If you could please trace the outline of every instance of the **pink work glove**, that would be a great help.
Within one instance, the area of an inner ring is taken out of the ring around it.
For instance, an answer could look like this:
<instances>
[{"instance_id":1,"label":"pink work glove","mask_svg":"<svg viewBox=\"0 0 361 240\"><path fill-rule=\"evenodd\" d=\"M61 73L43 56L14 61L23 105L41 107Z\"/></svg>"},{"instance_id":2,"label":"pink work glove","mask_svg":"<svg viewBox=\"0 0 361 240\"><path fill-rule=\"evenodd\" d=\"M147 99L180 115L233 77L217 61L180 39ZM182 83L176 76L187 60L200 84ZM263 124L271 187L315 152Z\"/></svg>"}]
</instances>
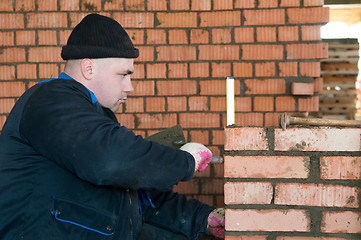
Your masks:
<instances>
[{"instance_id":1,"label":"pink work glove","mask_svg":"<svg viewBox=\"0 0 361 240\"><path fill-rule=\"evenodd\" d=\"M218 208L214 210L213 210L208 217L208 223L207 227L208 231L214 236L223 239L225 238L225 209L223 208Z\"/></svg>"},{"instance_id":2,"label":"pink work glove","mask_svg":"<svg viewBox=\"0 0 361 240\"><path fill-rule=\"evenodd\" d=\"M210 150L202 144L196 143L190 142L192 143L187 143L180 148L180 150L182 150L188 152L194 157L195 161L195 171L197 171L201 172L205 170L212 158L212 154Z\"/></svg>"}]
</instances>

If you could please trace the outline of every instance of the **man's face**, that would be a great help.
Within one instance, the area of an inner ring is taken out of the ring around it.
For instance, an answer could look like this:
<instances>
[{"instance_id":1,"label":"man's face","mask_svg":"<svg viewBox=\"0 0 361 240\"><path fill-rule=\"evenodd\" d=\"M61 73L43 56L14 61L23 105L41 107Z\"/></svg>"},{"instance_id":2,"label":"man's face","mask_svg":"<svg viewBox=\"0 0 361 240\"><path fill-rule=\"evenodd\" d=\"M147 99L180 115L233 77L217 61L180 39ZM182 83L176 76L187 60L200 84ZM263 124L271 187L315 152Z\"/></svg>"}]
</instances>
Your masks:
<instances>
[{"instance_id":1,"label":"man's face","mask_svg":"<svg viewBox=\"0 0 361 240\"><path fill-rule=\"evenodd\" d=\"M131 75L134 70L133 63L133 59L121 58L107 58L103 59L95 59L93 83L91 91L93 92L101 105L110 109L114 112L116 112L122 103L125 103L128 94L132 93L134 89L131 83Z\"/></svg>"}]
</instances>

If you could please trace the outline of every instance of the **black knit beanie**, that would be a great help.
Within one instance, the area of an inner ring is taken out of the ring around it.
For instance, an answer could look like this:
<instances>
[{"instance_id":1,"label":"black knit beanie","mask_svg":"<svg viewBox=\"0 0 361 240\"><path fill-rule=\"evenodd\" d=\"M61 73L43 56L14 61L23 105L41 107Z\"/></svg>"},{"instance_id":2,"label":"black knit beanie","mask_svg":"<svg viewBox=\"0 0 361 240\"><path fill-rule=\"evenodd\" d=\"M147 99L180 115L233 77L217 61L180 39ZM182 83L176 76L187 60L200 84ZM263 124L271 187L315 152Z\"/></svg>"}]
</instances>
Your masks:
<instances>
[{"instance_id":1,"label":"black knit beanie","mask_svg":"<svg viewBox=\"0 0 361 240\"><path fill-rule=\"evenodd\" d=\"M135 48L127 33L118 22L111 18L97 14L89 14L74 28L67 41L67 45L62 48L61 56L64 60L90 58L109 58L113 57L120 58L136 58L139 56L139 52L137 48Z\"/></svg>"}]
</instances>

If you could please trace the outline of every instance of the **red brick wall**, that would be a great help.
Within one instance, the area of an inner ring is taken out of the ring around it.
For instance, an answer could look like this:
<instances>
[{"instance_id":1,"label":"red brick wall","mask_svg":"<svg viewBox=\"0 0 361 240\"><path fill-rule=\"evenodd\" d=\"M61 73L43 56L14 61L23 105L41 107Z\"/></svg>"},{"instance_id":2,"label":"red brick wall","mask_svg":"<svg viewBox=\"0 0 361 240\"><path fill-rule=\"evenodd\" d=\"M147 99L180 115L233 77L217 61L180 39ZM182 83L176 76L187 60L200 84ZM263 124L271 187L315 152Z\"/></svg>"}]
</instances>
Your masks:
<instances>
[{"instance_id":1,"label":"red brick wall","mask_svg":"<svg viewBox=\"0 0 361 240\"><path fill-rule=\"evenodd\" d=\"M224 190L226 209L226 220L227 240L255 239L296 240L332 240L361 239L361 215L360 211L361 195L361 144L360 140L361 128L291 128L284 130L278 128L236 127L226 129L224 176L226 180Z\"/></svg>"},{"instance_id":2,"label":"red brick wall","mask_svg":"<svg viewBox=\"0 0 361 240\"><path fill-rule=\"evenodd\" d=\"M286 111L294 113L319 110L317 93L322 87L319 68L319 60L327 56L327 46L320 39L320 26L328 21L328 9L322 7L323 0L104 0L1 0L0 8L0 129L15 102L22 93L38 81L57 76L63 69L64 63L60 57L61 46L65 44L72 28L88 13L95 12L113 17L125 27L136 46L140 49L140 56L135 62L135 72L133 78L135 92L117 114L120 122L140 135L146 136L180 123L184 129L187 140L200 142L210 147L215 155L222 155L224 142L224 128L226 124L226 90L225 77L231 75L235 77L236 109L236 124L240 126L276 126L279 113ZM213 164L205 173L197 174L193 181L176 186L177 191L188 194L212 205L223 206L223 164Z\"/></svg>"}]
</instances>

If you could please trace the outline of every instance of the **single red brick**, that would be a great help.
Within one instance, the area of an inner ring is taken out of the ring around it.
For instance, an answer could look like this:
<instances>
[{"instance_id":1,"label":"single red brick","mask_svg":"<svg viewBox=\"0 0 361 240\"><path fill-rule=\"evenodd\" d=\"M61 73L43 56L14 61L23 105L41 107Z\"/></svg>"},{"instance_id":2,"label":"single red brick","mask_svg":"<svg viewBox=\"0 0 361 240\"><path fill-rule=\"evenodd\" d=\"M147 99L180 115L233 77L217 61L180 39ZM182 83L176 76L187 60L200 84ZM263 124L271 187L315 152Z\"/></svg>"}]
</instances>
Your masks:
<instances>
[{"instance_id":1,"label":"single red brick","mask_svg":"<svg viewBox=\"0 0 361 240\"><path fill-rule=\"evenodd\" d=\"M119 11L124 10L124 1L122 0L113 0L111 1L105 1L104 4L104 10L106 11L110 10L114 10Z\"/></svg>"},{"instance_id":2,"label":"single red brick","mask_svg":"<svg viewBox=\"0 0 361 240\"><path fill-rule=\"evenodd\" d=\"M323 90L323 78L319 77L320 78L315 78L314 81L314 92L317 93L321 93Z\"/></svg>"},{"instance_id":3,"label":"single red brick","mask_svg":"<svg viewBox=\"0 0 361 240\"><path fill-rule=\"evenodd\" d=\"M58 0L37 0L38 11L54 11L58 10L57 1Z\"/></svg>"},{"instance_id":4,"label":"single red brick","mask_svg":"<svg viewBox=\"0 0 361 240\"><path fill-rule=\"evenodd\" d=\"M18 64L17 67L17 79L36 79L37 77L37 68L36 64Z\"/></svg>"},{"instance_id":5,"label":"single red brick","mask_svg":"<svg viewBox=\"0 0 361 240\"><path fill-rule=\"evenodd\" d=\"M256 28L257 38L257 42L276 42L277 39L276 38L277 31L275 27L258 27Z\"/></svg>"},{"instance_id":6,"label":"single red brick","mask_svg":"<svg viewBox=\"0 0 361 240\"><path fill-rule=\"evenodd\" d=\"M176 185L174 186L173 191L182 194L198 194L199 192L199 180L197 179L192 179L192 180L185 182L180 182Z\"/></svg>"},{"instance_id":7,"label":"single red brick","mask_svg":"<svg viewBox=\"0 0 361 240\"><path fill-rule=\"evenodd\" d=\"M273 62L264 62L260 63L255 63L255 76L258 77L271 77L275 76L275 63Z\"/></svg>"},{"instance_id":8,"label":"single red brick","mask_svg":"<svg viewBox=\"0 0 361 240\"><path fill-rule=\"evenodd\" d=\"M167 96L182 95L195 95L197 91L197 81L193 80L182 80L172 81L168 80L170 81L159 81L156 83L157 95L162 96L169 95Z\"/></svg>"},{"instance_id":9,"label":"single red brick","mask_svg":"<svg viewBox=\"0 0 361 240\"><path fill-rule=\"evenodd\" d=\"M160 47L156 47L157 56L157 60L160 61L185 61L196 60L196 47L194 46L158 46Z\"/></svg>"},{"instance_id":10,"label":"single red brick","mask_svg":"<svg viewBox=\"0 0 361 240\"><path fill-rule=\"evenodd\" d=\"M325 207L339 207L358 208L358 191L356 187L351 187L338 185L314 184L310 183L306 184L298 183L280 183L276 185L275 192L275 198L274 203L278 205L314 206Z\"/></svg>"},{"instance_id":11,"label":"single red brick","mask_svg":"<svg viewBox=\"0 0 361 240\"><path fill-rule=\"evenodd\" d=\"M318 96L312 96L314 97L300 98L298 100L298 110L301 111L312 111L317 112L319 109L319 100Z\"/></svg>"},{"instance_id":12,"label":"single red brick","mask_svg":"<svg viewBox=\"0 0 361 240\"><path fill-rule=\"evenodd\" d=\"M163 97L147 97L146 100L146 112L164 112L165 110L165 98Z\"/></svg>"},{"instance_id":13,"label":"single red brick","mask_svg":"<svg viewBox=\"0 0 361 240\"><path fill-rule=\"evenodd\" d=\"M147 29L146 34L146 43L149 44L165 44L166 42L166 33L164 29Z\"/></svg>"},{"instance_id":14,"label":"single red brick","mask_svg":"<svg viewBox=\"0 0 361 240\"><path fill-rule=\"evenodd\" d=\"M166 78L166 64L164 63L156 63L150 64L151 63L147 64L146 65L147 74L146 72L146 78L150 79L157 78Z\"/></svg>"},{"instance_id":15,"label":"single red brick","mask_svg":"<svg viewBox=\"0 0 361 240\"><path fill-rule=\"evenodd\" d=\"M66 28L68 24L67 23L67 14L64 12L45 12L43 13L28 13L27 16L27 28Z\"/></svg>"},{"instance_id":16,"label":"single red brick","mask_svg":"<svg viewBox=\"0 0 361 240\"><path fill-rule=\"evenodd\" d=\"M324 4L324 0L304 0L304 5L305 7L314 6L323 6Z\"/></svg>"},{"instance_id":17,"label":"single red brick","mask_svg":"<svg viewBox=\"0 0 361 240\"><path fill-rule=\"evenodd\" d=\"M134 65L134 72L131 76L132 79L144 79L145 77L145 64L141 64L137 63L135 64Z\"/></svg>"},{"instance_id":18,"label":"single red brick","mask_svg":"<svg viewBox=\"0 0 361 240\"><path fill-rule=\"evenodd\" d=\"M287 59L310 59L327 58L328 56L328 44L326 43L311 43L309 44L287 44L286 47Z\"/></svg>"},{"instance_id":19,"label":"single red brick","mask_svg":"<svg viewBox=\"0 0 361 240\"><path fill-rule=\"evenodd\" d=\"M285 10L283 9L265 9L263 10L244 10L244 14L245 20L244 25L281 25L285 24Z\"/></svg>"},{"instance_id":20,"label":"single red brick","mask_svg":"<svg viewBox=\"0 0 361 240\"><path fill-rule=\"evenodd\" d=\"M2 99L0 97L0 105L1 113L9 114L15 103L15 100L10 98L6 98ZM1 125L0 125L1 127L3 126Z\"/></svg>"},{"instance_id":21,"label":"single red brick","mask_svg":"<svg viewBox=\"0 0 361 240\"><path fill-rule=\"evenodd\" d=\"M235 0L234 3L234 7L235 9L240 8L240 9L249 8L255 8L255 0Z\"/></svg>"},{"instance_id":22,"label":"single red brick","mask_svg":"<svg viewBox=\"0 0 361 240\"><path fill-rule=\"evenodd\" d=\"M254 28L250 27L242 27L238 28L234 28L235 41L236 43L249 42L254 42Z\"/></svg>"},{"instance_id":23,"label":"single red brick","mask_svg":"<svg viewBox=\"0 0 361 240\"><path fill-rule=\"evenodd\" d=\"M102 0L87 0L86 2L82 2L81 9L83 11L99 11L101 10Z\"/></svg>"},{"instance_id":24,"label":"single red brick","mask_svg":"<svg viewBox=\"0 0 361 240\"><path fill-rule=\"evenodd\" d=\"M280 7L299 7L300 5L300 1L290 0L281 0L280 3Z\"/></svg>"},{"instance_id":25,"label":"single red brick","mask_svg":"<svg viewBox=\"0 0 361 240\"><path fill-rule=\"evenodd\" d=\"M229 10L233 9L233 2L235 1L231 0L213 0L213 9L216 10Z\"/></svg>"},{"instance_id":26,"label":"single red brick","mask_svg":"<svg viewBox=\"0 0 361 240\"><path fill-rule=\"evenodd\" d=\"M16 81L12 81L10 82L0 82L0 97L18 97L22 95L24 93L25 89L25 83Z\"/></svg>"},{"instance_id":27,"label":"single red brick","mask_svg":"<svg viewBox=\"0 0 361 240\"><path fill-rule=\"evenodd\" d=\"M300 70L300 74L301 76L310 77L320 77L321 71L321 67L320 62L316 61L318 62L300 62L299 64Z\"/></svg>"},{"instance_id":28,"label":"single red brick","mask_svg":"<svg viewBox=\"0 0 361 240\"><path fill-rule=\"evenodd\" d=\"M212 130L211 145L224 145L224 141L225 135L223 130Z\"/></svg>"},{"instance_id":29,"label":"single red brick","mask_svg":"<svg viewBox=\"0 0 361 240\"><path fill-rule=\"evenodd\" d=\"M288 17L288 24L295 24L314 23L325 23L329 22L329 8L319 7L315 7L313 8L288 8L286 13Z\"/></svg>"},{"instance_id":30,"label":"single red brick","mask_svg":"<svg viewBox=\"0 0 361 240\"><path fill-rule=\"evenodd\" d=\"M281 129L275 129L275 151L340 151L351 151L355 152L360 151L360 139L361 129L353 128L344 128L340 129L334 128L290 128L285 130Z\"/></svg>"},{"instance_id":31,"label":"single red brick","mask_svg":"<svg viewBox=\"0 0 361 240\"><path fill-rule=\"evenodd\" d=\"M145 1L143 0L125 0L125 10L130 11L144 11L145 9Z\"/></svg>"},{"instance_id":32,"label":"single red brick","mask_svg":"<svg viewBox=\"0 0 361 240\"><path fill-rule=\"evenodd\" d=\"M267 45L256 44L252 45L242 45L242 59L245 60L279 60L283 59L283 54L284 50L282 45Z\"/></svg>"},{"instance_id":33,"label":"single red brick","mask_svg":"<svg viewBox=\"0 0 361 240\"><path fill-rule=\"evenodd\" d=\"M177 124L177 115L174 113L163 113L157 114L151 113L153 114L136 114L136 118L137 117L139 122L138 127L140 129L165 128L168 128L173 126Z\"/></svg>"},{"instance_id":34,"label":"single red brick","mask_svg":"<svg viewBox=\"0 0 361 240\"><path fill-rule=\"evenodd\" d=\"M135 90L134 89L134 93L132 93L132 96L153 96L155 93L155 85L154 81L151 81L139 80L137 81L132 81L132 84Z\"/></svg>"},{"instance_id":35,"label":"single red brick","mask_svg":"<svg viewBox=\"0 0 361 240\"><path fill-rule=\"evenodd\" d=\"M226 81L224 80L201 80L199 81L200 91L200 95L226 95ZM241 94L240 93L240 82L239 80L235 80L235 95Z\"/></svg>"},{"instance_id":36,"label":"single red brick","mask_svg":"<svg viewBox=\"0 0 361 240\"><path fill-rule=\"evenodd\" d=\"M302 25L301 28L301 39L304 41L308 41L321 40L321 26L319 25Z\"/></svg>"},{"instance_id":37,"label":"single red brick","mask_svg":"<svg viewBox=\"0 0 361 240\"><path fill-rule=\"evenodd\" d=\"M59 73L59 68L57 64L39 64L38 69L39 67L39 78L42 79L46 79L58 77Z\"/></svg>"},{"instance_id":38,"label":"single red brick","mask_svg":"<svg viewBox=\"0 0 361 240\"><path fill-rule=\"evenodd\" d=\"M29 62L61 62L63 61L61 57L60 56L61 51L61 47L33 47L29 48L28 56Z\"/></svg>"},{"instance_id":39,"label":"single red brick","mask_svg":"<svg viewBox=\"0 0 361 240\"><path fill-rule=\"evenodd\" d=\"M212 6L211 0L199 0L197 1L191 1L191 10L194 11L207 11L211 10L211 4Z\"/></svg>"},{"instance_id":40,"label":"single red brick","mask_svg":"<svg viewBox=\"0 0 361 240\"><path fill-rule=\"evenodd\" d=\"M15 1L15 11L19 12L23 12L34 11L35 9L35 0L19 0Z\"/></svg>"},{"instance_id":41,"label":"single red brick","mask_svg":"<svg viewBox=\"0 0 361 240\"><path fill-rule=\"evenodd\" d=\"M35 45L35 41L36 37L35 31L30 30L26 30L22 31L16 31L16 45L20 46L21 45Z\"/></svg>"},{"instance_id":42,"label":"single red brick","mask_svg":"<svg viewBox=\"0 0 361 240\"><path fill-rule=\"evenodd\" d=\"M201 188L201 193L204 194L223 194L224 190L224 184L223 179L202 179L200 180Z\"/></svg>"},{"instance_id":43,"label":"single red brick","mask_svg":"<svg viewBox=\"0 0 361 240\"><path fill-rule=\"evenodd\" d=\"M184 30L169 30L168 33L168 38L169 44L188 44L189 41L188 40L187 32Z\"/></svg>"},{"instance_id":44,"label":"single red brick","mask_svg":"<svg viewBox=\"0 0 361 240\"><path fill-rule=\"evenodd\" d=\"M168 107L167 111L169 112L173 112L186 111L187 109L187 101L186 97L167 97L167 107Z\"/></svg>"},{"instance_id":45,"label":"single red brick","mask_svg":"<svg viewBox=\"0 0 361 240\"><path fill-rule=\"evenodd\" d=\"M278 6L278 0L258 0L258 8L277 8Z\"/></svg>"},{"instance_id":46,"label":"single red brick","mask_svg":"<svg viewBox=\"0 0 361 240\"><path fill-rule=\"evenodd\" d=\"M271 204L273 193L273 187L271 183L267 182L226 182L224 188L225 204L229 205L240 204Z\"/></svg>"},{"instance_id":47,"label":"single red brick","mask_svg":"<svg viewBox=\"0 0 361 240\"><path fill-rule=\"evenodd\" d=\"M7 32L0 32L0 38L2 41L0 42L0 46L14 46L14 32L10 31L12 32L5 31Z\"/></svg>"},{"instance_id":48,"label":"single red brick","mask_svg":"<svg viewBox=\"0 0 361 240\"><path fill-rule=\"evenodd\" d=\"M191 44L204 43L209 43L209 34L208 30L204 29L191 29L191 37L190 42Z\"/></svg>"},{"instance_id":49,"label":"single red brick","mask_svg":"<svg viewBox=\"0 0 361 240\"><path fill-rule=\"evenodd\" d=\"M254 111L274 111L274 97L254 97Z\"/></svg>"},{"instance_id":50,"label":"single red brick","mask_svg":"<svg viewBox=\"0 0 361 240\"><path fill-rule=\"evenodd\" d=\"M157 20L158 18L158 23L157 27L164 28L186 28L193 27L193 28L197 27L197 13L193 12L169 12L165 13L160 12L156 13L156 15Z\"/></svg>"},{"instance_id":51,"label":"single red brick","mask_svg":"<svg viewBox=\"0 0 361 240\"><path fill-rule=\"evenodd\" d=\"M179 116L179 123L182 127L187 128L213 128L220 127L220 118L219 114L211 113L180 113Z\"/></svg>"},{"instance_id":52,"label":"single red brick","mask_svg":"<svg viewBox=\"0 0 361 240\"><path fill-rule=\"evenodd\" d=\"M235 116L235 124L238 126L263 126L263 113L256 113L253 112L249 113L236 113ZM224 117L223 122L226 123L226 114L224 114ZM224 125L223 127L225 127Z\"/></svg>"},{"instance_id":53,"label":"single red brick","mask_svg":"<svg viewBox=\"0 0 361 240\"><path fill-rule=\"evenodd\" d=\"M230 43L232 39L231 34L231 29L226 29L223 28L219 29L212 29L212 43Z\"/></svg>"},{"instance_id":54,"label":"single red brick","mask_svg":"<svg viewBox=\"0 0 361 240\"><path fill-rule=\"evenodd\" d=\"M207 97L199 96L195 96L193 97L189 97L188 103L189 107L189 111L207 111L209 110L208 103L208 99Z\"/></svg>"},{"instance_id":55,"label":"single red brick","mask_svg":"<svg viewBox=\"0 0 361 240\"><path fill-rule=\"evenodd\" d=\"M217 178L217 177L219 178L223 178L224 176L224 164L222 163L214 163L216 164L212 164L212 165L214 172L214 177Z\"/></svg>"},{"instance_id":56,"label":"single red brick","mask_svg":"<svg viewBox=\"0 0 361 240\"><path fill-rule=\"evenodd\" d=\"M239 11L212 11L210 12L203 12L199 13L200 19L200 27L205 27L236 26L240 26L241 24L241 12Z\"/></svg>"},{"instance_id":57,"label":"single red brick","mask_svg":"<svg viewBox=\"0 0 361 240\"><path fill-rule=\"evenodd\" d=\"M60 0L59 2L60 10L65 11L73 11L80 10L79 6L80 0L69 0L71 1L65 0Z\"/></svg>"},{"instance_id":58,"label":"single red brick","mask_svg":"<svg viewBox=\"0 0 361 240\"><path fill-rule=\"evenodd\" d=\"M168 66L168 77L171 78L185 78L187 77L188 69L188 65L185 63L169 63Z\"/></svg>"},{"instance_id":59,"label":"single red brick","mask_svg":"<svg viewBox=\"0 0 361 240\"><path fill-rule=\"evenodd\" d=\"M226 78L226 76L230 76L231 72L231 63L227 63L219 62L221 63L213 62L212 61L211 70L212 74L211 74L213 78L219 77Z\"/></svg>"},{"instance_id":60,"label":"single red brick","mask_svg":"<svg viewBox=\"0 0 361 240\"><path fill-rule=\"evenodd\" d=\"M231 178L298 178L308 178L310 170L310 160L308 157L278 156L224 156L224 176ZM255 150L254 147L247 147L243 150ZM245 142L241 144L251 144L249 143ZM228 137L227 131L225 136Z\"/></svg>"},{"instance_id":61,"label":"single red brick","mask_svg":"<svg viewBox=\"0 0 361 240\"><path fill-rule=\"evenodd\" d=\"M24 62L26 61L25 54L25 50L24 48L20 48L8 47L9 48L4 48L0 49L0 63L9 63L20 62Z\"/></svg>"},{"instance_id":62,"label":"single red brick","mask_svg":"<svg viewBox=\"0 0 361 240\"><path fill-rule=\"evenodd\" d=\"M190 77L193 78L205 77L209 77L209 63L207 62L194 62L189 64Z\"/></svg>"},{"instance_id":63,"label":"single red brick","mask_svg":"<svg viewBox=\"0 0 361 240\"><path fill-rule=\"evenodd\" d=\"M190 141L200 143L205 145L209 145L209 131L207 130L191 130L190 132L189 130L190 139L189 139ZM207 169L210 169L210 167L207 167ZM208 177L210 174L210 170L209 172L208 170L209 174Z\"/></svg>"},{"instance_id":64,"label":"single red brick","mask_svg":"<svg viewBox=\"0 0 361 240\"><path fill-rule=\"evenodd\" d=\"M56 31L48 30L40 30L37 32L38 38L38 44L41 45L56 45L58 44L57 37L57 33Z\"/></svg>"},{"instance_id":65,"label":"single red brick","mask_svg":"<svg viewBox=\"0 0 361 240\"><path fill-rule=\"evenodd\" d=\"M198 48L199 52L198 59L201 60L239 60L239 46L235 45L199 45Z\"/></svg>"},{"instance_id":66,"label":"single red brick","mask_svg":"<svg viewBox=\"0 0 361 240\"><path fill-rule=\"evenodd\" d=\"M338 179L347 180L345 179L354 180L361 180L361 157L344 156L340 156L328 157L325 156L320 158L320 165L321 179Z\"/></svg>"},{"instance_id":67,"label":"single red brick","mask_svg":"<svg viewBox=\"0 0 361 240\"><path fill-rule=\"evenodd\" d=\"M278 40L282 42L287 41L298 41L299 39L299 31L297 26L280 26L278 29Z\"/></svg>"},{"instance_id":68,"label":"single red brick","mask_svg":"<svg viewBox=\"0 0 361 240\"><path fill-rule=\"evenodd\" d=\"M137 47L139 50L139 56L135 61L135 62L154 61L155 53L155 48L152 46L137 46Z\"/></svg>"},{"instance_id":69,"label":"single red brick","mask_svg":"<svg viewBox=\"0 0 361 240\"><path fill-rule=\"evenodd\" d=\"M244 81L246 90L245 89L245 94L284 94L286 91L286 86L285 79L261 79L263 80L255 79L247 79Z\"/></svg>"},{"instance_id":70,"label":"single red brick","mask_svg":"<svg viewBox=\"0 0 361 240\"><path fill-rule=\"evenodd\" d=\"M190 6L189 1L191 0L170 0L170 10L189 10L190 8Z\"/></svg>"},{"instance_id":71,"label":"single red brick","mask_svg":"<svg viewBox=\"0 0 361 240\"><path fill-rule=\"evenodd\" d=\"M144 44L144 30L140 29L127 29L127 32L133 43L133 44L137 45L138 44Z\"/></svg>"},{"instance_id":72,"label":"single red brick","mask_svg":"<svg viewBox=\"0 0 361 240\"><path fill-rule=\"evenodd\" d=\"M264 120L264 126L267 127L275 127L279 126L279 115L281 115L282 114L275 112L271 112L273 113L265 113Z\"/></svg>"},{"instance_id":73,"label":"single red brick","mask_svg":"<svg viewBox=\"0 0 361 240\"><path fill-rule=\"evenodd\" d=\"M59 30L59 45L64 46L62 45L66 45L68 39L71 33L71 30Z\"/></svg>"},{"instance_id":74,"label":"single red brick","mask_svg":"<svg viewBox=\"0 0 361 240\"><path fill-rule=\"evenodd\" d=\"M4 65L0 65L0 79L3 80L15 80L15 66Z\"/></svg>"},{"instance_id":75,"label":"single red brick","mask_svg":"<svg viewBox=\"0 0 361 240\"><path fill-rule=\"evenodd\" d=\"M298 65L297 62L279 62L278 65L279 73L280 77L292 77L298 76L298 68L297 70Z\"/></svg>"},{"instance_id":76,"label":"single red brick","mask_svg":"<svg viewBox=\"0 0 361 240\"><path fill-rule=\"evenodd\" d=\"M0 3L0 11L7 11L11 12L14 11L13 6L13 1L11 0L2 0Z\"/></svg>"},{"instance_id":77,"label":"single red brick","mask_svg":"<svg viewBox=\"0 0 361 240\"><path fill-rule=\"evenodd\" d=\"M346 211L332 211L334 212L328 211L330 212L323 212L323 217L321 225L321 232L334 233L361 233L361 227L360 229L361 223L360 212Z\"/></svg>"},{"instance_id":78,"label":"single red brick","mask_svg":"<svg viewBox=\"0 0 361 240\"><path fill-rule=\"evenodd\" d=\"M268 150L268 143L266 137L266 131L262 128L244 127L246 128L225 128L225 143L224 150L229 151L236 150L234 151L241 150Z\"/></svg>"},{"instance_id":79,"label":"single red brick","mask_svg":"<svg viewBox=\"0 0 361 240\"><path fill-rule=\"evenodd\" d=\"M252 63L242 62L235 62L237 63L233 63L233 69L234 77L252 77L253 75L253 68Z\"/></svg>"},{"instance_id":80,"label":"single red brick","mask_svg":"<svg viewBox=\"0 0 361 240\"><path fill-rule=\"evenodd\" d=\"M125 11L127 12L114 12L113 14L113 18L119 22L125 28L141 28L139 29L148 28L154 28L154 13L150 12L129 12Z\"/></svg>"},{"instance_id":81,"label":"single red brick","mask_svg":"<svg viewBox=\"0 0 361 240\"><path fill-rule=\"evenodd\" d=\"M126 103L125 104L125 112L128 113L137 113L144 112L144 98L142 97L133 97L129 96Z\"/></svg>"},{"instance_id":82,"label":"single red brick","mask_svg":"<svg viewBox=\"0 0 361 240\"><path fill-rule=\"evenodd\" d=\"M0 22L0 29L23 29L24 27L24 14L12 13L0 13L0 19L2 19Z\"/></svg>"},{"instance_id":83,"label":"single red brick","mask_svg":"<svg viewBox=\"0 0 361 240\"><path fill-rule=\"evenodd\" d=\"M308 214L306 210L290 209L286 210L280 209L268 209L264 210L252 209L226 209L225 218L226 219L225 226L225 230L228 231L277 231L277 232L282 231L291 232L295 231L300 232L310 232L310 220ZM248 221L244 221L245 218Z\"/></svg>"},{"instance_id":84,"label":"single red brick","mask_svg":"<svg viewBox=\"0 0 361 240\"><path fill-rule=\"evenodd\" d=\"M296 101L295 101L294 97L290 96L276 96L275 102L276 106L276 111L295 111L295 105Z\"/></svg>"},{"instance_id":85,"label":"single red brick","mask_svg":"<svg viewBox=\"0 0 361 240\"><path fill-rule=\"evenodd\" d=\"M292 82L291 87L292 96L293 95L313 95L314 93L314 87L313 83L304 83Z\"/></svg>"}]
</instances>

